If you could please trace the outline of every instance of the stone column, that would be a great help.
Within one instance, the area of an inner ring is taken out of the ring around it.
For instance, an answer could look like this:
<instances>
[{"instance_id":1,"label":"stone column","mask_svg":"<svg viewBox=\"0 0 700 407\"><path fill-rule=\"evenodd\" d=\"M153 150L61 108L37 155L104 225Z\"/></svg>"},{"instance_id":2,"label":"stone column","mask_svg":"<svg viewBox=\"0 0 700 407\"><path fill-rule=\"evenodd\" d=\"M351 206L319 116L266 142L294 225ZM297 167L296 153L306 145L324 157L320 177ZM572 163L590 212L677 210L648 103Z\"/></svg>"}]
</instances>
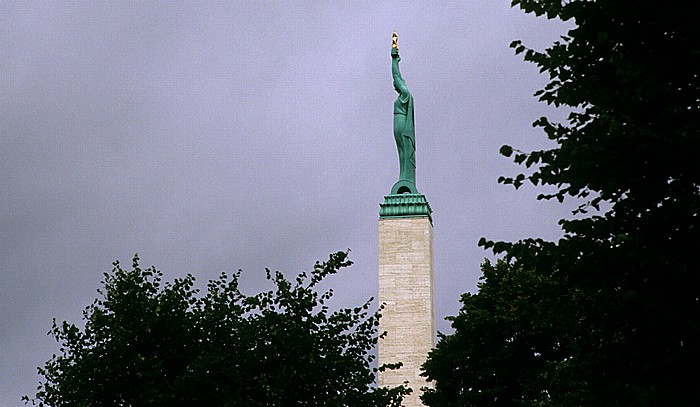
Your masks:
<instances>
[{"instance_id":1,"label":"stone column","mask_svg":"<svg viewBox=\"0 0 700 407\"><path fill-rule=\"evenodd\" d=\"M404 366L397 370L389 370L379 373L378 382L380 386L395 386L407 383L413 390L412 394L405 399L403 405L408 407L423 406L419 398L422 393L420 388L427 386L427 382L420 375L420 367L425 362L428 352L434 347L435 337L433 295L433 243L431 209L423 194L388 195L380 209L379 232L379 302L385 304L379 328L380 333L387 331L386 337L380 339L378 345L378 364L402 362Z\"/></svg>"}]
</instances>

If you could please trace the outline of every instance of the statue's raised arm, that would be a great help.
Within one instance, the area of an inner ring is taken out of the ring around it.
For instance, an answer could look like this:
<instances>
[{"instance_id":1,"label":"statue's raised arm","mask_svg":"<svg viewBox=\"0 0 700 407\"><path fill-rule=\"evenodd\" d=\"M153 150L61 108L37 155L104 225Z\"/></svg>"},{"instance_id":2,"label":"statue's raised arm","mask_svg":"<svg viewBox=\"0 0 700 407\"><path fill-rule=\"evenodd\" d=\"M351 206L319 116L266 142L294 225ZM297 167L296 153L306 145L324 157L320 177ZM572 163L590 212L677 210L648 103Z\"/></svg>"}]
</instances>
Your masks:
<instances>
[{"instance_id":1,"label":"statue's raised arm","mask_svg":"<svg viewBox=\"0 0 700 407\"><path fill-rule=\"evenodd\" d=\"M398 52L398 48L392 47L392 74L394 87L397 92L402 96L407 97L410 93L406 85L404 80L401 75L399 67L400 57Z\"/></svg>"},{"instance_id":2,"label":"statue's raised arm","mask_svg":"<svg viewBox=\"0 0 700 407\"><path fill-rule=\"evenodd\" d=\"M392 194L418 193L415 183L415 171L416 167L415 150L415 136L414 113L413 98L406 85L405 81L401 75L399 68L400 57L398 52L397 35L394 31L392 38L392 47L391 51L392 61L392 70L393 84L395 89L399 94L394 104L394 137L396 142L399 155L400 172L399 180L392 189Z\"/></svg>"}]
</instances>

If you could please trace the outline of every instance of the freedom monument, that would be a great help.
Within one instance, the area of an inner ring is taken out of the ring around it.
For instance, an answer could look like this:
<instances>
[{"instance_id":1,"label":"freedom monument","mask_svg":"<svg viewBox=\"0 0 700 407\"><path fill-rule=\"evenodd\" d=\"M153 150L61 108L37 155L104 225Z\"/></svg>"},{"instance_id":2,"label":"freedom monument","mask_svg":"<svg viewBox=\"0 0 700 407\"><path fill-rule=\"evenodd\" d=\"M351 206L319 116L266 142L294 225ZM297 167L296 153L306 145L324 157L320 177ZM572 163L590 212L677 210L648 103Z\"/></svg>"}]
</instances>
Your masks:
<instances>
[{"instance_id":1,"label":"freedom monument","mask_svg":"<svg viewBox=\"0 0 700 407\"><path fill-rule=\"evenodd\" d=\"M378 381L379 386L394 386L406 384L414 390L404 401L403 405L408 407L421 406L420 389L429 385L420 375L420 368L435 343L434 309L433 302L433 244L431 208L425 196L419 193L416 187L416 154L414 108L413 97L409 91L399 69L400 56L397 42L398 36L393 32L391 53L393 84L398 96L394 103L393 130L399 157L399 179L393 186L390 193L380 205L379 228L379 303L385 305L380 321L379 332L386 332L386 336L380 337L378 344L378 364L403 362L401 369L379 372Z\"/></svg>"}]
</instances>

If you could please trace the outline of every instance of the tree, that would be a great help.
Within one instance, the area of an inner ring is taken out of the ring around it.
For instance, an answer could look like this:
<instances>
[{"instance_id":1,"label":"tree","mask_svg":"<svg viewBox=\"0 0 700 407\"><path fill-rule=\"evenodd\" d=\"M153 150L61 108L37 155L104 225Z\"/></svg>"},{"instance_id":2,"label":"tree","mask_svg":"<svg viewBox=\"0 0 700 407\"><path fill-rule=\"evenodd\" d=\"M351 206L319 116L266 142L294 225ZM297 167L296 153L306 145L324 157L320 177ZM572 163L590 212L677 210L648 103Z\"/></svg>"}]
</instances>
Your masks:
<instances>
[{"instance_id":1,"label":"tree","mask_svg":"<svg viewBox=\"0 0 700 407\"><path fill-rule=\"evenodd\" d=\"M194 287L195 279L192 275L163 284L162 273L154 268L141 269L138 256L134 257L132 270L124 270L117 261L111 273L106 273L100 297L84 310L84 329L68 323L54 324L50 333L61 343L60 354L53 356L39 372L44 378L33 401L25 396L25 401L42 406L248 406L255 405L278 406L398 406L407 388L373 388L377 368L370 367L374 357L371 351L376 345L379 311L369 314L371 300L358 307L330 312L327 304L334 294L332 290L320 293L315 290L320 281L351 264L344 251L330 255L328 262L316 263L309 277L304 272L290 282L279 272L267 272L267 278L274 283L275 289L248 297L239 290L239 272L229 276L225 273L209 282L204 296Z\"/></svg>"},{"instance_id":2,"label":"tree","mask_svg":"<svg viewBox=\"0 0 700 407\"><path fill-rule=\"evenodd\" d=\"M546 381L541 373L547 360L552 357L551 353L559 351L548 330L534 324L529 317L547 310L552 300L541 293L553 291L555 280L538 275L530 270L513 270L512 265L500 259L494 266L487 260L482 266L484 275L477 294L464 293L462 297L463 306L458 316L449 317L456 332L451 335L441 334L438 346L431 353L424 367L437 387L428 390L424 397L426 404L432 406L474 406L507 405L535 406L548 397L543 385Z\"/></svg>"},{"instance_id":3,"label":"tree","mask_svg":"<svg viewBox=\"0 0 700 407\"><path fill-rule=\"evenodd\" d=\"M500 178L500 182L520 187L527 179L533 184L553 187L556 192L540 194L539 199L578 199L581 204L571 218L560 221L565 236L556 243L531 238L514 243L481 240L480 245L505 255L506 265L495 274L487 272L477 295L463 297L463 311L452 319L456 334L442 338L426 364L426 376L436 381L436 389L425 396L430 406L450 405L469 392L500 395L478 405L594 405L598 406L659 405L696 405L695 386L700 380L696 367L700 361L700 276L695 258L700 226L700 168L697 157L700 145L700 3L664 5L650 1L598 0L594 1L514 0L524 11L575 22L575 28L542 53L527 48L518 40L511 45L550 76L551 82L535 94L543 102L572 109L566 123L554 123L543 117L535 122L557 146L548 150L525 152L503 145L501 153L528 168L529 174ZM513 364L478 364L491 357L503 362L513 349L528 348L534 334L537 340L526 357L513 359ZM472 328L493 303L503 305L487 317L500 323L477 330ZM454 386L441 386L441 367L465 378ZM483 348L489 355L480 355L475 343L495 335L501 339L500 345ZM517 302L529 297L535 306L511 310L502 301ZM509 378L499 382L471 382L473 375ZM529 372L527 377L507 376L512 369ZM459 362L449 363L457 351L465 352ZM540 281L547 281L546 288L537 288Z\"/></svg>"}]
</instances>

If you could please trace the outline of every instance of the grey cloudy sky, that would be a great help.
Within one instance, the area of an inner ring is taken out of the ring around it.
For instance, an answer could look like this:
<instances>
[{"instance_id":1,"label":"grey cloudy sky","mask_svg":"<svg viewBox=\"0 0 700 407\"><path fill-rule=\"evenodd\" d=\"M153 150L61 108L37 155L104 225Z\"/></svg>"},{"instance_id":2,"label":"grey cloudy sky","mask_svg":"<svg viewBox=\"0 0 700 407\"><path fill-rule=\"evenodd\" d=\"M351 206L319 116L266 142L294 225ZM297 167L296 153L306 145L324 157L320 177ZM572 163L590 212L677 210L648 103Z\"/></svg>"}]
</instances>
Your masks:
<instances>
[{"instance_id":1,"label":"grey cloudy sky","mask_svg":"<svg viewBox=\"0 0 700 407\"><path fill-rule=\"evenodd\" d=\"M244 270L243 282L250 293L262 285L265 266L294 275L334 251L351 248L355 266L332 279L338 306L360 303L377 293L377 222L379 205L398 177L398 161L391 128L393 99L389 57L392 30L398 31L403 73L416 102L417 184L434 209L436 317L439 331L450 331L444 317L458 312L460 293L476 290L482 259L490 254L477 247L478 237L512 240L528 236L559 237L556 220L570 213L564 206L535 201L538 191L528 186L517 192L496 182L499 175L512 175L518 168L497 153L503 143L527 149L547 146L544 135L530 124L539 116L553 112L530 96L547 80L507 46L516 38L540 50L565 31L565 26L509 8L509 1L476 0L429 2L102 2L4 2L0 3L0 327L0 406L20 406L20 395L33 393L39 379L35 372L59 347L47 334L53 317L79 323L83 308L94 299L104 271L117 259L128 265L137 251L144 265L156 265L171 279L192 272L203 285L222 271Z\"/></svg>"}]
</instances>

